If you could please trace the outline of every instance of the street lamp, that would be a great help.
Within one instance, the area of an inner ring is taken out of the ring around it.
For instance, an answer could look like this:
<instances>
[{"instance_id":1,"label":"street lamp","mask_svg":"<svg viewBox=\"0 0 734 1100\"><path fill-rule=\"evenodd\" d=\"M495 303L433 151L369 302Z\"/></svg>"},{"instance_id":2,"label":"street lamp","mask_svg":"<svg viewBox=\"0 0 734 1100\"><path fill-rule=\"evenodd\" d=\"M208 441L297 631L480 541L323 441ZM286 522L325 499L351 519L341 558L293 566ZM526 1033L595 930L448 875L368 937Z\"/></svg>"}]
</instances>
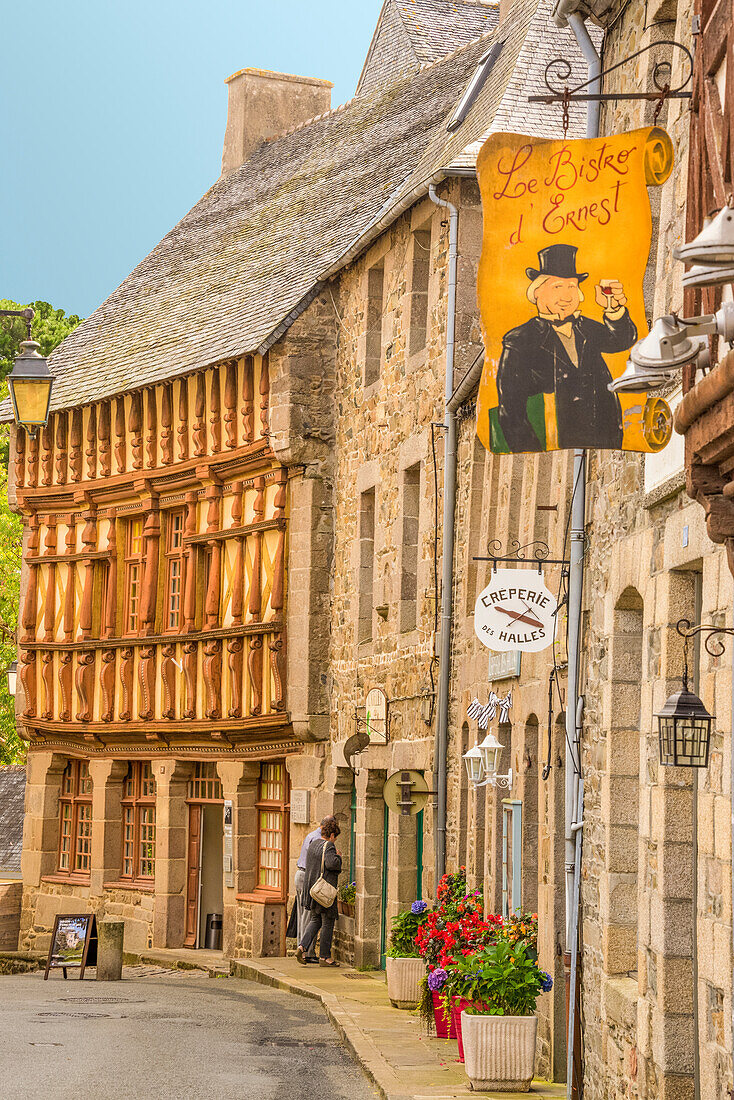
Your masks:
<instances>
[{"instance_id":1,"label":"street lamp","mask_svg":"<svg viewBox=\"0 0 734 1100\"><path fill-rule=\"evenodd\" d=\"M724 652L724 645L714 637L718 634L734 635L734 629L705 624L693 626L688 619L680 619L675 628L684 640L684 665L681 689L670 696L660 712L655 715L658 721L660 764L664 766L693 767L707 767L709 752L711 727L714 719L700 699L688 687L688 648L690 639L700 633L706 633L705 648L710 655L718 657Z\"/></svg>"},{"instance_id":2,"label":"street lamp","mask_svg":"<svg viewBox=\"0 0 734 1100\"><path fill-rule=\"evenodd\" d=\"M15 697L17 688L17 661L13 660L7 668L7 678L9 694L13 697Z\"/></svg>"},{"instance_id":3,"label":"street lamp","mask_svg":"<svg viewBox=\"0 0 734 1100\"><path fill-rule=\"evenodd\" d=\"M500 754L503 748L492 732L488 732L482 742L463 755L469 780L475 788L486 786L502 787L507 789L511 787L513 777L512 768L508 769L508 773L501 775L497 774L497 768Z\"/></svg>"},{"instance_id":4,"label":"street lamp","mask_svg":"<svg viewBox=\"0 0 734 1100\"><path fill-rule=\"evenodd\" d=\"M19 353L14 362L13 368L7 379L16 423L34 437L39 427L45 426L48 420L53 379L48 367L47 359L39 353L40 345L31 339L31 323L35 312L31 308L22 310L0 309L0 316L20 316L26 320L29 338L21 343Z\"/></svg>"},{"instance_id":5,"label":"street lamp","mask_svg":"<svg viewBox=\"0 0 734 1100\"><path fill-rule=\"evenodd\" d=\"M484 777L484 771L482 753L479 746L474 746L463 755L469 781L475 786L479 786Z\"/></svg>"}]
</instances>

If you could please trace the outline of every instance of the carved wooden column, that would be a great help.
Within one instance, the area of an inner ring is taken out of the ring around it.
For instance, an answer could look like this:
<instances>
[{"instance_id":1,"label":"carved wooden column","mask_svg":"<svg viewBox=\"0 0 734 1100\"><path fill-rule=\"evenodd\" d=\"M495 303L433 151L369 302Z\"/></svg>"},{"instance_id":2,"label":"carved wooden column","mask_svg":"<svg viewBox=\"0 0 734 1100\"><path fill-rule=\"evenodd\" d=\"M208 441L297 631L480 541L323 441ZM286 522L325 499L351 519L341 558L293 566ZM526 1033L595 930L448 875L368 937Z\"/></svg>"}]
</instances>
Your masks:
<instances>
[{"instance_id":1,"label":"carved wooden column","mask_svg":"<svg viewBox=\"0 0 734 1100\"><path fill-rule=\"evenodd\" d=\"M285 559L285 514L287 494L287 471L284 467L278 471L278 486L274 500L274 518L282 525L278 532L278 540L274 564L274 571L270 602L272 619L278 619L282 615L284 603Z\"/></svg>"},{"instance_id":2,"label":"carved wooden column","mask_svg":"<svg viewBox=\"0 0 734 1100\"><path fill-rule=\"evenodd\" d=\"M132 646L124 646L119 652L120 686L120 719L127 722L132 718L134 650Z\"/></svg>"},{"instance_id":3,"label":"carved wooden column","mask_svg":"<svg viewBox=\"0 0 734 1100\"><path fill-rule=\"evenodd\" d=\"M197 552L196 546L189 543L186 551L183 617L183 633L192 633L195 629L196 603L196 574ZM197 534L197 505L198 497L195 492L188 492L186 496L186 512L184 534L185 539L193 537Z\"/></svg>"},{"instance_id":4,"label":"carved wooden column","mask_svg":"<svg viewBox=\"0 0 734 1100\"><path fill-rule=\"evenodd\" d=\"M275 711L283 711L285 707L285 654L284 635L279 631L272 639L269 646L271 671L273 676L274 690L272 701L272 706Z\"/></svg>"},{"instance_id":5,"label":"carved wooden column","mask_svg":"<svg viewBox=\"0 0 734 1100\"><path fill-rule=\"evenodd\" d=\"M139 718L148 720L154 718L155 690L156 647L152 645L143 645L139 652L140 659L139 663L138 676L140 688L140 697Z\"/></svg>"},{"instance_id":6,"label":"carved wooden column","mask_svg":"<svg viewBox=\"0 0 734 1100\"><path fill-rule=\"evenodd\" d=\"M256 531L250 536L253 543L252 571L250 586L248 608L251 621L260 621L262 612L262 531ZM254 523L261 523L264 517L265 481L264 477L257 477L254 482L256 491L254 506Z\"/></svg>"},{"instance_id":7,"label":"carved wooden column","mask_svg":"<svg viewBox=\"0 0 734 1100\"><path fill-rule=\"evenodd\" d=\"M21 620L23 630L20 642L27 642L36 640L37 610L38 564L30 563L28 571L28 578ZM27 556L34 556L38 554L40 532L38 515L33 514L29 520L29 528L26 549Z\"/></svg>"},{"instance_id":8,"label":"carved wooden column","mask_svg":"<svg viewBox=\"0 0 734 1100\"><path fill-rule=\"evenodd\" d=\"M44 692L44 705L40 716L50 721L54 716L54 700L53 651L44 651L41 655L41 676Z\"/></svg>"},{"instance_id":9,"label":"carved wooden column","mask_svg":"<svg viewBox=\"0 0 734 1100\"><path fill-rule=\"evenodd\" d=\"M56 453L55 457L56 481L59 485L65 483L67 478L67 415L66 411L61 411L55 414L56 428Z\"/></svg>"},{"instance_id":10,"label":"carved wooden column","mask_svg":"<svg viewBox=\"0 0 734 1100\"><path fill-rule=\"evenodd\" d=\"M221 642L215 638L204 643L203 675L206 693L206 700L205 713L208 718L221 718Z\"/></svg>"},{"instance_id":11,"label":"carved wooden column","mask_svg":"<svg viewBox=\"0 0 734 1100\"><path fill-rule=\"evenodd\" d=\"M158 441L157 412L156 392L155 387L150 387L145 392L146 403L147 407L146 426L146 456L148 468L155 468L157 464Z\"/></svg>"},{"instance_id":12,"label":"carved wooden column","mask_svg":"<svg viewBox=\"0 0 734 1100\"><path fill-rule=\"evenodd\" d=\"M36 651L21 649L20 654L20 678L25 700L25 708L23 712L23 717L32 717L36 716L37 698Z\"/></svg>"},{"instance_id":13,"label":"carved wooden column","mask_svg":"<svg viewBox=\"0 0 734 1100\"><path fill-rule=\"evenodd\" d=\"M143 465L142 395L142 393L136 392L131 395L131 404L128 425L131 438L132 464L133 469L141 469Z\"/></svg>"},{"instance_id":14,"label":"carved wooden column","mask_svg":"<svg viewBox=\"0 0 734 1100\"><path fill-rule=\"evenodd\" d=\"M143 531L144 549L144 574L141 595L140 622L141 626L140 633L146 635L155 633L155 622L159 560L160 519L157 502L151 501L146 517Z\"/></svg>"},{"instance_id":15,"label":"carved wooden column","mask_svg":"<svg viewBox=\"0 0 734 1100\"><path fill-rule=\"evenodd\" d=\"M82 639L86 640L92 635L92 621L95 565L94 559L90 556L86 560L79 622ZM82 533L83 555L90 555L96 551L97 545L97 533L96 514L93 510L86 513L84 517L86 522Z\"/></svg>"},{"instance_id":16,"label":"carved wooden column","mask_svg":"<svg viewBox=\"0 0 734 1100\"><path fill-rule=\"evenodd\" d=\"M243 442L252 443L254 439L254 361L250 355L244 359L243 370L242 408L243 426Z\"/></svg>"},{"instance_id":17,"label":"carved wooden column","mask_svg":"<svg viewBox=\"0 0 734 1100\"><path fill-rule=\"evenodd\" d=\"M170 465L173 460L172 402L172 383L167 383L162 386L161 415L161 462L165 465Z\"/></svg>"},{"instance_id":18,"label":"carved wooden column","mask_svg":"<svg viewBox=\"0 0 734 1100\"><path fill-rule=\"evenodd\" d=\"M77 721L90 721L92 717L95 655L94 651L86 650L77 653L77 669L75 679L78 709L76 715Z\"/></svg>"},{"instance_id":19,"label":"carved wooden column","mask_svg":"<svg viewBox=\"0 0 734 1100\"><path fill-rule=\"evenodd\" d=\"M125 472L127 463L126 450L125 404L124 396L117 396L115 403L115 444L114 448L117 471L119 473Z\"/></svg>"},{"instance_id":20,"label":"carved wooden column","mask_svg":"<svg viewBox=\"0 0 734 1100\"><path fill-rule=\"evenodd\" d=\"M46 486L53 485L53 419L51 416L47 425L42 429L41 436L41 485Z\"/></svg>"},{"instance_id":21,"label":"carved wooden column","mask_svg":"<svg viewBox=\"0 0 734 1100\"><path fill-rule=\"evenodd\" d=\"M176 715L176 667L175 660L176 646L172 643L163 646L161 672L163 688L163 697L162 714L164 718L175 719Z\"/></svg>"},{"instance_id":22,"label":"carved wooden column","mask_svg":"<svg viewBox=\"0 0 734 1100\"><path fill-rule=\"evenodd\" d=\"M14 430L15 439L14 460L15 483L17 488L22 488L25 483L25 448L26 434L24 429L15 427Z\"/></svg>"},{"instance_id":23,"label":"carved wooden column","mask_svg":"<svg viewBox=\"0 0 734 1100\"><path fill-rule=\"evenodd\" d=\"M72 662L73 652L63 650L59 652L59 671L60 701L59 718L64 721L71 720L72 667Z\"/></svg>"},{"instance_id":24,"label":"carved wooden column","mask_svg":"<svg viewBox=\"0 0 734 1100\"><path fill-rule=\"evenodd\" d=\"M106 477L110 476L111 470L111 414L109 401L104 401L100 403L99 412L98 433L99 437L99 451L100 473L101 477Z\"/></svg>"},{"instance_id":25,"label":"carved wooden column","mask_svg":"<svg viewBox=\"0 0 734 1100\"><path fill-rule=\"evenodd\" d=\"M220 372L218 367L215 367L212 372L212 377L210 399L211 450L213 454L221 452L221 405Z\"/></svg>"},{"instance_id":26,"label":"carved wooden column","mask_svg":"<svg viewBox=\"0 0 734 1100\"><path fill-rule=\"evenodd\" d=\"M74 624L76 601L76 563L70 560L67 567L67 574L65 594L64 617L64 640L70 643L74 638ZM66 555L72 555L76 553L76 523L74 515L70 515L66 538L65 551Z\"/></svg>"},{"instance_id":27,"label":"carved wooden column","mask_svg":"<svg viewBox=\"0 0 734 1100\"><path fill-rule=\"evenodd\" d=\"M269 434L269 364L267 354L262 359L261 365L260 388L259 386L260 398L260 410L261 434L266 438Z\"/></svg>"},{"instance_id":28,"label":"carved wooden column","mask_svg":"<svg viewBox=\"0 0 734 1100\"><path fill-rule=\"evenodd\" d=\"M244 640L241 636L227 640L228 664L230 672L230 704L228 712L230 717L241 717L243 709L242 686L243 676ZM231 613L234 626L241 626L243 622L244 608L244 536L236 536L235 543ZM232 527L236 528L242 526L243 510L243 482L235 482L232 487L234 494L232 508Z\"/></svg>"},{"instance_id":29,"label":"carved wooden column","mask_svg":"<svg viewBox=\"0 0 734 1100\"><path fill-rule=\"evenodd\" d=\"M231 449L237 447L237 365L234 361L226 365L226 375L224 397L224 421L226 433L226 446Z\"/></svg>"},{"instance_id":30,"label":"carved wooden column","mask_svg":"<svg viewBox=\"0 0 734 1100\"><path fill-rule=\"evenodd\" d=\"M96 478L97 466L97 448L98 444L97 433L97 414L96 405L92 404L90 408L86 436L87 445L86 449L87 467L87 478L92 479Z\"/></svg>"},{"instance_id":31,"label":"carved wooden column","mask_svg":"<svg viewBox=\"0 0 734 1100\"><path fill-rule=\"evenodd\" d=\"M211 550L205 605L205 630L219 627L220 609L221 569L221 538L213 538L207 542ZM213 485L206 489L206 498L209 503L207 517L207 532L219 532L221 528L221 486Z\"/></svg>"},{"instance_id":32,"label":"carved wooden column","mask_svg":"<svg viewBox=\"0 0 734 1100\"><path fill-rule=\"evenodd\" d=\"M70 481L79 482L82 477L83 455L83 443L82 439L83 421L81 408L76 408L71 411L71 428L69 438L69 459Z\"/></svg>"},{"instance_id":33,"label":"carved wooden column","mask_svg":"<svg viewBox=\"0 0 734 1100\"><path fill-rule=\"evenodd\" d=\"M27 437L27 487L37 487L38 483L38 463L39 441L38 432L33 437Z\"/></svg>"},{"instance_id":34,"label":"carved wooden column","mask_svg":"<svg viewBox=\"0 0 734 1100\"><path fill-rule=\"evenodd\" d=\"M109 513L109 521L106 550L107 560L107 577L106 600L103 615L102 637L109 638L114 636L117 631L117 571L118 561L116 515L115 510L111 509Z\"/></svg>"},{"instance_id":35,"label":"carved wooden column","mask_svg":"<svg viewBox=\"0 0 734 1100\"><path fill-rule=\"evenodd\" d=\"M262 713L263 690L262 684L263 676L263 638L261 634L250 636L248 644L248 668L250 688L250 711L252 715L258 715Z\"/></svg>"},{"instance_id":36,"label":"carved wooden column","mask_svg":"<svg viewBox=\"0 0 734 1100\"><path fill-rule=\"evenodd\" d=\"M101 674L100 678L102 691L101 710L101 720L105 722L111 722L114 716L115 688L116 660L116 649L104 649L101 656Z\"/></svg>"},{"instance_id":37,"label":"carved wooden column","mask_svg":"<svg viewBox=\"0 0 734 1100\"><path fill-rule=\"evenodd\" d=\"M44 621L44 641L53 641L55 634L56 602L56 563L50 562L48 567ZM51 515L46 518L46 532L44 540L45 554L50 557L55 556L57 551L57 540L56 517Z\"/></svg>"},{"instance_id":38,"label":"carved wooden column","mask_svg":"<svg viewBox=\"0 0 734 1100\"><path fill-rule=\"evenodd\" d=\"M178 415L179 422L178 433L178 443L179 459L183 461L187 460L189 456L189 431L188 408L188 378L181 378L179 385L179 392Z\"/></svg>"},{"instance_id":39,"label":"carved wooden column","mask_svg":"<svg viewBox=\"0 0 734 1100\"><path fill-rule=\"evenodd\" d=\"M198 644L195 640L183 643L183 670L186 693L186 701L184 713L185 718L195 718L197 713L197 668Z\"/></svg>"},{"instance_id":40,"label":"carved wooden column","mask_svg":"<svg viewBox=\"0 0 734 1100\"><path fill-rule=\"evenodd\" d=\"M196 387L193 434L194 446L194 456L200 457L206 454L206 386L204 373L199 373L196 377Z\"/></svg>"}]
</instances>

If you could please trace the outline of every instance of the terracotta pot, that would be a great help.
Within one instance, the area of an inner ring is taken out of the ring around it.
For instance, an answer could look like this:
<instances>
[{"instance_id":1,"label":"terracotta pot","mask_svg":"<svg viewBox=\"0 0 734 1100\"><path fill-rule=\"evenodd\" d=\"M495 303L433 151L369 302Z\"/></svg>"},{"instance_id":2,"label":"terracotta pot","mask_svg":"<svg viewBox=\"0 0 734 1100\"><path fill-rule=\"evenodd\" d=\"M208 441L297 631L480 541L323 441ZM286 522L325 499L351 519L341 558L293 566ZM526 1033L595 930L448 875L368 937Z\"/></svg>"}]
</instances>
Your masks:
<instances>
[{"instance_id":1,"label":"terracotta pot","mask_svg":"<svg viewBox=\"0 0 734 1100\"><path fill-rule=\"evenodd\" d=\"M343 900L338 900L338 912L345 916L354 917L355 913L355 904L342 901Z\"/></svg>"},{"instance_id":2,"label":"terracotta pot","mask_svg":"<svg viewBox=\"0 0 734 1100\"><path fill-rule=\"evenodd\" d=\"M537 1016L518 1017L479 1015L471 1015L464 1011L461 1015L461 1024L466 1072L473 1090L483 1090L528 1092L530 1088L534 1071L537 1033Z\"/></svg>"},{"instance_id":3,"label":"terracotta pot","mask_svg":"<svg viewBox=\"0 0 734 1100\"><path fill-rule=\"evenodd\" d=\"M393 1006L400 1009L414 1009L421 1000L420 982L425 973L425 963L421 958L405 957L388 957L386 959L386 967L388 994Z\"/></svg>"},{"instance_id":4,"label":"terracotta pot","mask_svg":"<svg viewBox=\"0 0 734 1100\"><path fill-rule=\"evenodd\" d=\"M463 1063L465 1059L464 1058L463 1041L461 1025L461 1012L472 1002L460 997L453 997L451 1001L451 1023L455 1033L458 1045L458 1049L459 1061Z\"/></svg>"},{"instance_id":5,"label":"terracotta pot","mask_svg":"<svg viewBox=\"0 0 734 1100\"><path fill-rule=\"evenodd\" d=\"M436 1033L438 1038L448 1038L455 1039L456 1035L450 1015L445 1015L444 1005L441 996L438 992L432 992Z\"/></svg>"}]
</instances>

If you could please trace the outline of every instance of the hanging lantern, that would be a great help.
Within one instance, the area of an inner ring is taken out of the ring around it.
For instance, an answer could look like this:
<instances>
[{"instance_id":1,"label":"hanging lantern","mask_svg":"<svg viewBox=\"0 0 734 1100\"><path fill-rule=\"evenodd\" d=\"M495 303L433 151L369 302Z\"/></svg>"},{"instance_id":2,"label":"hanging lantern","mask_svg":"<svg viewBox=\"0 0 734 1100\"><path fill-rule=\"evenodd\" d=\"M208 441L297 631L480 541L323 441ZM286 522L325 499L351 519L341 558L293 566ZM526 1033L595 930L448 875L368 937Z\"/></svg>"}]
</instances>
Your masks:
<instances>
[{"instance_id":1,"label":"hanging lantern","mask_svg":"<svg viewBox=\"0 0 734 1100\"><path fill-rule=\"evenodd\" d=\"M484 769L482 753L478 746L475 746L463 755L469 781L476 785L482 782L484 775Z\"/></svg>"},{"instance_id":2,"label":"hanging lantern","mask_svg":"<svg viewBox=\"0 0 734 1100\"><path fill-rule=\"evenodd\" d=\"M496 774L499 762L499 758L502 751L503 747L492 732L488 731L485 737L478 747L481 756L484 773L488 779Z\"/></svg>"},{"instance_id":3,"label":"hanging lantern","mask_svg":"<svg viewBox=\"0 0 734 1100\"><path fill-rule=\"evenodd\" d=\"M684 680L681 690L671 695L660 712L655 715L658 719L660 763L664 766L693 767L707 767L708 761L711 726L714 718L706 709L702 701L693 693L689 691Z\"/></svg>"},{"instance_id":4,"label":"hanging lantern","mask_svg":"<svg viewBox=\"0 0 734 1100\"><path fill-rule=\"evenodd\" d=\"M12 371L8 377L8 382L16 423L28 431L32 437L40 427L46 426L48 420L53 377L49 370L47 360L39 354L40 345L29 338L21 343L19 355L15 359Z\"/></svg>"},{"instance_id":5,"label":"hanging lantern","mask_svg":"<svg viewBox=\"0 0 734 1100\"><path fill-rule=\"evenodd\" d=\"M12 661L8 667L6 675L7 675L8 689L10 696L15 697L17 686L17 661Z\"/></svg>"}]
</instances>

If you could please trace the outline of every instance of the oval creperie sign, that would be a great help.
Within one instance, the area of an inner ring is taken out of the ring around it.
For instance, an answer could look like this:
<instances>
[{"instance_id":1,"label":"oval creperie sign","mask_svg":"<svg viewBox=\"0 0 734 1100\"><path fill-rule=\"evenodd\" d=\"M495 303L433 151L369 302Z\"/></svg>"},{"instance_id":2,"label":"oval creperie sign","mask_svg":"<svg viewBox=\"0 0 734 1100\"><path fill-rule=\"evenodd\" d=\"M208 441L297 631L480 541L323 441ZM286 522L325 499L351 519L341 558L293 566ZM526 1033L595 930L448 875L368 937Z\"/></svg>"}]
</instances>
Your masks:
<instances>
[{"instance_id":1,"label":"oval creperie sign","mask_svg":"<svg viewBox=\"0 0 734 1100\"><path fill-rule=\"evenodd\" d=\"M488 649L498 652L513 650L539 652L553 643L557 601L545 584L543 575L532 569L498 569L493 572L490 582L480 594L475 604L474 621L475 631L479 639Z\"/></svg>"}]
</instances>

